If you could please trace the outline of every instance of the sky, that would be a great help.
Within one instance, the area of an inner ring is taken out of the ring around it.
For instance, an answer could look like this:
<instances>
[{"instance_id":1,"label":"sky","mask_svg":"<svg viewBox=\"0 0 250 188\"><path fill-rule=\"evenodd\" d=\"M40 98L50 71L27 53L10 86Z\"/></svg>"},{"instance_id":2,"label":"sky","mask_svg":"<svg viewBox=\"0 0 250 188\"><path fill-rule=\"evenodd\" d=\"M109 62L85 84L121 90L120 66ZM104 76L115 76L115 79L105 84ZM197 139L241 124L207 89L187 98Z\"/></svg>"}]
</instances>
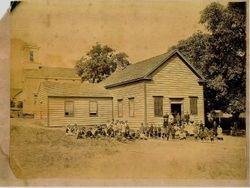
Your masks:
<instances>
[{"instance_id":1,"label":"sky","mask_svg":"<svg viewBox=\"0 0 250 188\"><path fill-rule=\"evenodd\" d=\"M0 3L0 20L6 12L10 5L10 0L1 0Z\"/></svg>"},{"instance_id":2,"label":"sky","mask_svg":"<svg viewBox=\"0 0 250 188\"><path fill-rule=\"evenodd\" d=\"M130 62L133 63L167 52L168 48L178 43L179 40L185 39L198 30L206 31L203 26L199 22L200 12L212 1L204 0L142 0L138 1L130 0L76 0L72 1L64 0L38 0L34 1L28 0L19 5L11 14L11 38L21 40L28 44L36 45L40 48L39 53L39 58L42 64L48 66L73 67L76 60L80 59L97 42L104 45L107 45L119 52L124 52L128 54Z\"/></svg>"}]
</instances>

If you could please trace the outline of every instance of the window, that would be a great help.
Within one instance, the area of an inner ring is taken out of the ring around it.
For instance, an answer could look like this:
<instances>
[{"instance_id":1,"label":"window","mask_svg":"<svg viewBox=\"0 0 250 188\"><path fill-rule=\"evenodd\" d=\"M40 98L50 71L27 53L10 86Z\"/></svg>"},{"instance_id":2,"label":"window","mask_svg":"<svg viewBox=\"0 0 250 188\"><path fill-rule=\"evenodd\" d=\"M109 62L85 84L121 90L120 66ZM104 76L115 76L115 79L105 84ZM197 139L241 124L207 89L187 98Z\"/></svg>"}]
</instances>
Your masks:
<instances>
[{"instance_id":1,"label":"window","mask_svg":"<svg viewBox=\"0 0 250 188\"><path fill-rule=\"evenodd\" d=\"M134 117L134 112L135 114L134 109L134 98L130 98L128 99L129 101L129 115L130 117Z\"/></svg>"},{"instance_id":2,"label":"window","mask_svg":"<svg viewBox=\"0 0 250 188\"><path fill-rule=\"evenodd\" d=\"M118 117L123 117L123 99L118 99Z\"/></svg>"},{"instance_id":3,"label":"window","mask_svg":"<svg viewBox=\"0 0 250 188\"><path fill-rule=\"evenodd\" d=\"M190 97L190 114L194 115L198 114L197 103L198 97Z\"/></svg>"},{"instance_id":4,"label":"window","mask_svg":"<svg viewBox=\"0 0 250 188\"><path fill-rule=\"evenodd\" d=\"M64 115L68 117L72 117L74 114L74 105L73 101L65 101L65 104Z\"/></svg>"},{"instance_id":5,"label":"window","mask_svg":"<svg viewBox=\"0 0 250 188\"><path fill-rule=\"evenodd\" d=\"M89 104L89 116L97 116L98 114L98 105L96 101L90 101Z\"/></svg>"},{"instance_id":6,"label":"window","mask_svg":"<svg viewBox=\"0 0 250 188\"><path fill-rule=\"evenodd\" d=\"M34 55L33 51L30 51L29 54L29 58L32 63L34 60Z\"/></svg>"},{"instance_id":7,"label":"window","mask_svg":"<svg viewBox=\"0 0 250 188\"><path fill-rule=\"evenodd\" d=\"M154 96L154 112L155 116L163 116L163 96Z\"/></svg>"}]
</instances>

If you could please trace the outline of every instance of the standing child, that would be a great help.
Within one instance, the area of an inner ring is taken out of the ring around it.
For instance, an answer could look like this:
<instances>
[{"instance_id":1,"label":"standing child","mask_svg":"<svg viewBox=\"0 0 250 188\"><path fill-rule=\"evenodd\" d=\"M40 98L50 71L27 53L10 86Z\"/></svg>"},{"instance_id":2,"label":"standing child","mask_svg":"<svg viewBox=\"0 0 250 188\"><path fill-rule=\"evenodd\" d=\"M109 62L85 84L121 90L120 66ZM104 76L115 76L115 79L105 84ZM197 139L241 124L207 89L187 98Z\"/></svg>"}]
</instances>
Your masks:
<instances>
[{"instance_id":1,"label":"standing child","mask_svg":"<svg viewBox=\"0 0 250 188\"><path fill-rule=\"evenodd\" d=\"M169 123L167 124L173 124L174 122L174 117L172 113L169 115Z\"/></svg>"},{"instance_id":2,"label":"standing child","mask_svg":"<svg viewBox=\"0 0 250 188\"><path fill-rule=\"evenodd\" d=\"M157 138L158 131L157 126L154 126L153 131L154 131L153 135L154 133L154 138Z\"/></svg>"},{"instance_id":3,"label":"standing child","mask_svg":"<svg viewBox=\"0 0 250 188\"><path fill-rule=\"evenodd\" d=\"M158 125L158 132L157 130L158 134L158 138L161 138L162 136L162 132L161 127L162 126Z\"/></svg>"},{"instance_id":4,"label":"standing child","mask_svg":"<svg viewBox=\"0 0 250 188\"><path fill-rule=\"evenodd\" d=\"M218 128L217 123L214 119L213 124L213 131L216 138L217 136L217 126Z\"/></svg>"},{"instance_id":5,"label":"standing child","mask_svg":"<svg viewBox=\"0 0 250 188\"><path fill-rule=\"evenodd\" d=\"M154 135L154 128L152 122L151 125L149 128L149 135L152 139Z\"/></svg>"},{"instance_id":6,"label":"standing child","mask_svg":"<svg viewBox=\"0 0 250 188\"><path fill-rule=\"evenodd\" d=\"M129 126L125 121L125 137L128 138L129 138L130 134L129 136L130 131Z\"/></svg>"},{"instance_id":7,"label":"standing child","mask_svg":"<svg viewBox=\"0 0 250 188\"><path fill-rule=\"evenodd\" d=\"M223 131L220 125L218 125L217 130L217 139L219 140L223 140L223 134L222 133Z\"/></svg>"},{"instance_id":8,"label":"standing child","mask_svg":"<svg viewBox=\"0 0 250 188\"><path fill-rule=\"evenodd\" d=\"M144 124L142 122L140 128L140 133L144 133Z\"/></svg>"},{"instance_id":9,"label":"standing child","mask_svg":"<svg viewBox=\"0 0 250 188\"><path fill-rule=\"evenodd\" d=\"M146 137L149 137L149 128L147 122L144 128L144 133Z\"/></svg>"}]
</instances>

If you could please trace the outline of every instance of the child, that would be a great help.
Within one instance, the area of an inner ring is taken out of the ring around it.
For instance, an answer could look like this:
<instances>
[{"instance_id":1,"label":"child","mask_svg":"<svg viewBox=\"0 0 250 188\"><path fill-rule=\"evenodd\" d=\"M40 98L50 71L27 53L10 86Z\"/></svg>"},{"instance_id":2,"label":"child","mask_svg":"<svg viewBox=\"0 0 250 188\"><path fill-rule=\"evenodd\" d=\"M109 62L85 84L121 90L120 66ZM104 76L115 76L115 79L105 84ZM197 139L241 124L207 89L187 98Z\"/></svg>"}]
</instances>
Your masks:
<instances>
[{"instance_id":1,"label":"child","mask_svg":"<svg viewBox=\"0 0 250 188\"><path fill-rule=\"evenodd\" d=\"M158 132L157 130L158 134L158 138L161 138L162 136L161 131L162 133L161 128L161 127L162 126L158 125Z\"/></svg>"},{"instance_id":2,"label":"child","mask_svg":"<svg viewBox=\"0 0 250 188\"><path fill-rule=\"evenodd\" d=\"M85 128L84 127L78 132L77 139L81 139L84 138L85 134Z\"/></svg>"},{"instance_id":3,"label":"child","mask_svg":"<svg viewBox=\"0 0 250 188\"><path fill-rule=\"evenodd\" d=\"M219 140L223 140L223 136L222 133L223 131L220 125L218 125L217 130L217 139Z\"/></svg>"},{"instance_id":4,"label":"child","mask_svg":"<svg viewBox=\"0 0 250 188\"><path fill-rule=\"evenodd\" d=\"M149 128L147 122L144 128L144 135L147 137L149 137Z\"/></svg>"},{"instance_id":5,"label":"child","mask_svg":"<svg viewBox=\"0 0 250 188\"><path fill-rule=\"evenodd\" d=\"M89 128L86 133L86 137L88 138L92 138L94 135L92 133L92 128Z\"/></svg>"},{"instance_id":6,"label":"child","mask_svg":"<svg viewBox=\"0 0 250 188\"><path fill-rule=\"evenodd\" d=\"M129 134L130 131L128 123L127 125L125 121L125 137L128 138L129 138L130 135Z\"/></svg>"},{"instance_id":7,"label":"child","mask_svg":"<svg viewBox=\"0 0 250 188\"><path fill-rule=\"evenodd\" d=\"M181 127L180 132L180 140L186 139L186 130L185 132L184 127Z\"/></svg>"},{"instance_id":8,"label":"child","mask_svg":"<svg viewBox=\"0 0 250 188\"><path fill-rule=\"evenodd\" d=\"M157 138L158 132L158 130L156 126L155 125L153 129L154 133L154 138Z\"/></svg>"},{"instance_id":9,"label":"child","mask_svg":"<svg viewBox=\"0 0 250 188\"><path fill-rule=\"evenodd\" d=\"M174 123L174 117L172 113L169 115L169 123L172 124Z\"/></svg>"},{"instance_id":10,"label":"child","mask_svg":"<svg viewBox=\"0 0 250 188\"><path fill-rule=\"evenodd\" d=\"M142 122L140 128L140 133L144 133L144 124Z\"/></svg>"},{"instance_id":11,"label":"child","mask_svg":"<svg viewBox=\"0 0 250 188\"><path fill-rule=\"evenodd\" d=\"M199 129L198 125L194 125L194 127L193 131L195 140L199 139L198 138Z\"/></svg>"}]
</instances>

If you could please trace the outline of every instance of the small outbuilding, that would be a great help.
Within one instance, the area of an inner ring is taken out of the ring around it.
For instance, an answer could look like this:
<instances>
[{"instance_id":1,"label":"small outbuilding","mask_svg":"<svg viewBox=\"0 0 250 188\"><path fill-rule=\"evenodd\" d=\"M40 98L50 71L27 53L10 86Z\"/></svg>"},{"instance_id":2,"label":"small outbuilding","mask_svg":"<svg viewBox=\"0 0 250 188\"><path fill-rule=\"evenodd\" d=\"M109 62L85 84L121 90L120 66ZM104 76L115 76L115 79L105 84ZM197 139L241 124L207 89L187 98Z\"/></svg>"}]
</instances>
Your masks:
<instances>
[{"instance_id":1,"label":"small outbuilding","mask_svg":"<svg viewBox=\"0 0 250 188\"><path fill-rule=\"evenodd\" d=\"M45 81L40 84L35 102L35 119L42 120L43 124L50 126L67 126L68 124L89 125L95 125L104 123L113 118L113 99L108 90L97 84L81 83L63 83L57 82Z\"/></svg>"}]
</instances>

